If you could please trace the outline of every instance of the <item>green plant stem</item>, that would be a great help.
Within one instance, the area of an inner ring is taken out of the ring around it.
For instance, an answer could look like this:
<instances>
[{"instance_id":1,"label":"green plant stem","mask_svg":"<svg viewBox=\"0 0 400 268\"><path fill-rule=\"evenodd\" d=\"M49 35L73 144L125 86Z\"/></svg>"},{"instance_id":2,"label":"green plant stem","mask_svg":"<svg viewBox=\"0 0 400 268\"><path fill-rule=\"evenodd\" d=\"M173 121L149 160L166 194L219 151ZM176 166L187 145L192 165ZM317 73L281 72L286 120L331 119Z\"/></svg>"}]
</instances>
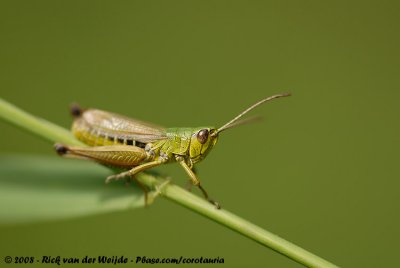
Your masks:
<instances>
[{"instance_id":1,"label":"green plant stem","mask_svg":"<svg viewBox=\"0 0 400 268\"><path fill-rule=\"evenodd\" d=\"M59 126L48 121L34 116L20 109L14 105L0 98L0 118L4 119L4 120L32 133L39 137L51 142L60 142L72 145L86 146L78 140L73 136L71 132Z\"/></svg>"},{"instance_id":2,"label":"green plant stem","mask_svg":"<svg viewBox=\"0 0 400 268\"><path fill-rule=\"evenodd\" d=\"M171 183L164 184L165 180L153 176L146 173L141 173L138 179L147 186L152 188L156 187L160 191L162 196L188 208L217 222L251 239L284 255L299 263L309 267L338 267L333 264L312 253L261 228L244 219L237 216L224 209L219 210L203 199ZM1 99L0 100L0 117L13 124L37 135L51 142L61 142L73 145L84 145L73 137L70 132L59 126L42 119L36 117Z\"/></svg>"}]
</instances>

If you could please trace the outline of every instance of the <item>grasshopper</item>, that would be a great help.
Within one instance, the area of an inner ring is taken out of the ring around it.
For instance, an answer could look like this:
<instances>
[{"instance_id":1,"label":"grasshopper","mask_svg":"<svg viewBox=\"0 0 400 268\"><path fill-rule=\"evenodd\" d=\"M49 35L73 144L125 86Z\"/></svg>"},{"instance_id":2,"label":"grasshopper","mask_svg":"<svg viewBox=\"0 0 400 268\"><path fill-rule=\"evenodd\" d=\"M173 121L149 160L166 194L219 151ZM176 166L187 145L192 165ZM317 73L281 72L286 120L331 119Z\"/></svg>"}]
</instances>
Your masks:
<instances>
[{"instance_id":1,"label":"grasshopper","mask_svg":"<svg viewBox=\"0 0 400 268\"><path fill-rule=\"evenodd\" d=\"M217 142L219 134L224 130L253 121L254 118L240 119L244 115L259 105L276 98L290 96L289 92L271 96L256 102L234 118L219 128L209 126L192 128L187 127L171 128L166 128L113 113L95 109L83 109L76 105L71 105L71 113L74 118L72 129L73 134L80 140L91 147L79 147L55 144L55 148L58 154L67 157L91 160L107 166L122 168L127 171L107 177L106 183L126 177L135 180L144 193L145 197L145 204L147 204L147 188L133 177L140 172L169 162L178 162L190 177L191 185L197 186L207 200L220 209L219 203L210 198L208 194L201 184L194 170L195 164L204 159Z\"/></svg>"}]
</instances>

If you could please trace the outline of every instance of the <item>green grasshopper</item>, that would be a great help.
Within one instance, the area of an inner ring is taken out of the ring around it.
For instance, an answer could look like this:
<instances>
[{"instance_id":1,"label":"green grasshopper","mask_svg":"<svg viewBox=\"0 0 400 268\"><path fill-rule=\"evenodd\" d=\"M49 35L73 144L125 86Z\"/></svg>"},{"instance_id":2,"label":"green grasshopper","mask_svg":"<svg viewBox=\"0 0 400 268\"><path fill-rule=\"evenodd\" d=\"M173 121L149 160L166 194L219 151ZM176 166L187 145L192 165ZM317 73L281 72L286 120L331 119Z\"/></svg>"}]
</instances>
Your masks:
<instances>
[{"instance_id":1,"label":"green grasshopper","mask_svg":"<svg viewBox=\"0 0 400 268\"><path fill-rule=\"evenodd\" d=\"M174 128L165 128L113 113L95 109L82 109L76 105L71 105L71 113L74 118L72 129L73 134L80 140L91 147L78 147L56 144L55 148L58 154L67 157L92 160L105 165L124 169L128 171L106 177L106 183L126 177L131 178L136 181L145 194L145 201L147 205L147 188L133 177L140 172L170 162L178 162L190 176L191 184L198 187L209 202L220 208L220 204L210 198L194 172L194 165L206 157L217 142L219 134L227 129L250 122L253 118L238 120L244 115L259 105L276 98L290 96L289 92L271 96L263 99L252 105L220 128L210 127L204 127L190 128L186 127Z\"/></svg>"}]
</instances>

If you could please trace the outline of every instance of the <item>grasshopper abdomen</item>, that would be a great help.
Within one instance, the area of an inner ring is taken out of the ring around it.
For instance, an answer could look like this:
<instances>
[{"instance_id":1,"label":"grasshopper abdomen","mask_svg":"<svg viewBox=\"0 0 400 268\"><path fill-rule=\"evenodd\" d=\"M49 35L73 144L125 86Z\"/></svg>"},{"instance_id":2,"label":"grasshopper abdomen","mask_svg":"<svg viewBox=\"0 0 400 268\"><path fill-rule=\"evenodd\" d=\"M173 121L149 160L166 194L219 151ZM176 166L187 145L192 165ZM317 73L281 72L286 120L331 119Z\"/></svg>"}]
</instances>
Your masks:
<instances>
[{"instance_id":1,"label":"grasshopper abdomen","mask_svg":"<svg viewBox=\"0 0 400 268\"><path fill-rule=\"evenodd\" d=\"M101 115L102 112L97 110L86 110L81 109L78 105L75 104L71 106L70 113L74 116L75 120L72 126L72 131L75 136L80 140L90 146L101 146L120 145L135 146L141 148L145 148L146 143L138 141L133 136L126 133L119 132L119 124L113 124L107 120L99 121L99 114ZM99 124L94 124L97 122Z\"/></svg>"}]
</instances>

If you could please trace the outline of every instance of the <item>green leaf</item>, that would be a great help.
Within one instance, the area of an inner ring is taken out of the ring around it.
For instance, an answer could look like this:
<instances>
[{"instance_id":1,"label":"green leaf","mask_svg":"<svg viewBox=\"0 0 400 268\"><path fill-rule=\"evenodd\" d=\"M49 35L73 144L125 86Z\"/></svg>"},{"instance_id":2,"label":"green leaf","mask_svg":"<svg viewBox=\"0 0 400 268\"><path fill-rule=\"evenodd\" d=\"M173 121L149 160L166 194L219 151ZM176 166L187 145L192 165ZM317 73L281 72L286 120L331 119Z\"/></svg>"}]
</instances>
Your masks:
<instances>
[{"instance_id":1,"label":"green leaf","mask_svg":"<svg viewBox=\"0 0 400 268\"><path fill-rule=\"evenodd\" d=\"M108 184L104 183L106 177L111 174L111 170L89 162L63 159L55 157L31 156L22 156L12 155L8 156L0 156L0 224L24 223L47 220L63 219L113 211L144 207L144 199L142 191L136 187L126 186L124 181L115 182Z\"/></svg>"}]
</instances>

